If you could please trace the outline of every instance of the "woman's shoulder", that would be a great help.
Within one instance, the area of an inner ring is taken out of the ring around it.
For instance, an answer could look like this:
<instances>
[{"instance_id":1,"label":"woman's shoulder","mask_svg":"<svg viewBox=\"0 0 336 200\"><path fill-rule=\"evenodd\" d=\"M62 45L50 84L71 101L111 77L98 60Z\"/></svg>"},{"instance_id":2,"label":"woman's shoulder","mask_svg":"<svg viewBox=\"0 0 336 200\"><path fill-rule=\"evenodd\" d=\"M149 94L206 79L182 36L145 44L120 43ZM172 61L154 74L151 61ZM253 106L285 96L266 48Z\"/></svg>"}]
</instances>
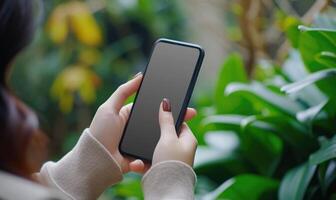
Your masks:
<instances>
[{"instance_id":1,"label":"woman's shoulder","mask_svg":"<svg viewBox=\"0 0 336 200\"><path fill-rule=\"evenodd\" d=\"M58 192L46 187L33 182L14 175L10 174L6 172L0 171L0 199L6 199L10 200L12 199L19 200L23 199L28 200L47 199L60 200L67 199L63 195Z\"/></svg>"}]
</instances>

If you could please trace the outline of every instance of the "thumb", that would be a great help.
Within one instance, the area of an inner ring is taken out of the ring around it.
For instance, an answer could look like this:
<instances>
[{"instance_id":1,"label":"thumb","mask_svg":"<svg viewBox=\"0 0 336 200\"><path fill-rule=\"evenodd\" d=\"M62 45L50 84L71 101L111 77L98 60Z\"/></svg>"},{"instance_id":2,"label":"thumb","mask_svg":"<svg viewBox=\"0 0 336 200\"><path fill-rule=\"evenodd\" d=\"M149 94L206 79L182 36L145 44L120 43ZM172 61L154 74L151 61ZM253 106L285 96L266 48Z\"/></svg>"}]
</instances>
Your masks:
<instances>
[{"instance_id":1,"label":"thumb","mask_svg":"<svg viewBox=\"0 0 336 200\"><path fill-rule=\"evenodd\" d=\"M115 111L119 114L120 110L129 96L130 96L136 92L140 86L142 79L142 74L140 73L138 73L133 79L125 83L118 87L118 88L111 96L107 101L109 105L111 105L114 110Z\"/></svg>"},{"instance_id":2,"label":"thumb","mask_svg":"<svg viewBox=\"0 0 336 200\"><path fill-rule=\"evenodd\" d=\"M170 101L166 98L164 98L161 103L160 105L159 114L159 120L161 132L161 136L173 136L177 137L176 131L175 129L174 120L171 111L171 106Z\"/></svg>"},{"instance_id":3,"label":"thumb","mask_svg":"<svg viewBox=\"0 0 336 200\"><path fill-rule=\"evenodd\" d=\"M129 167L131 171L139 173L143 173L143 172L145 169L145 165L143 161L138 159L129 163Z\"/></svg>"}]
</instances>

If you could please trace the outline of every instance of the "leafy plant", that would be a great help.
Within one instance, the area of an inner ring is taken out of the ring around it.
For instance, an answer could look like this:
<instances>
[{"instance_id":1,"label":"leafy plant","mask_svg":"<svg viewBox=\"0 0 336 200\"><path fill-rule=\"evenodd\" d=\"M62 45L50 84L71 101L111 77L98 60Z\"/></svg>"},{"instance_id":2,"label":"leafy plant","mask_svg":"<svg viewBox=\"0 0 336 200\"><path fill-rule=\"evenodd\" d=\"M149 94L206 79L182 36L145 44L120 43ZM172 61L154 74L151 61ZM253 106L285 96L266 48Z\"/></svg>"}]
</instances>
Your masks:
<instances>
[{"instance_id":1,"label":"leafy plant","mask_svg":"<svg viewBox=\"0 0 336 200\"><path fill-rule=\"evenodd\" d=\"M290 40L296 40L281 70L273 67L273 73L258 81L247 81L241 57L235 53L228 57L222 67L213 100L215 104L206 108L212 110L212 114L205 114L202 123L205 138L215 132L219 139L221 134L225 135L228 131L238 139L238 145L226 151L220 150L217 145L205 140L205 144L198 149L196 160L196 171L199 176L206 176L219 186L208 193L198 194L199 199L230 199L234 200L247 199L270 199L291 200L314 199L334 199L336 195L336 117L336 103L335 99L336 89L336 27L330 28L312 28L300 25L295 32L291 26L288 36ZM230 140L222 139L222 146L230 145ZM240 166L244 166L242 170L238 170ZM207 166L211 170L206 170Z\"/></svg>"}]
</instances>

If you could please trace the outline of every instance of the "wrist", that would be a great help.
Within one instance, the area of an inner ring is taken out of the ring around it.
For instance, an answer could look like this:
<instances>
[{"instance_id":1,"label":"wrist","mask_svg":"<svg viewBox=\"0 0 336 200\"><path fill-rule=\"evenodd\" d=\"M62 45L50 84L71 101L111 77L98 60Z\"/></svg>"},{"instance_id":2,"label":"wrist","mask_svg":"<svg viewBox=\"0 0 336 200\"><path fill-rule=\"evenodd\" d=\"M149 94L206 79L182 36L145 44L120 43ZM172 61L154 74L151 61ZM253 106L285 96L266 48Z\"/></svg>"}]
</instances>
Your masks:
<instances>
[{"instance_id":1,"label":"wrist","mask_svg":"<svg viewBox=\"0 0 336 200\"><path fill-rule=\"evenodd\" d=\"M183 162L175 160L166 160L158 163L152 166L150 170L144 175L141 182L142 184L145 199L194 199L194 188L196 181L196 177L195 173L191 167Z\"/></svg>"},{"instance_id":2,"label":"wrist","mask_svg":"<svg viewBox=\"0 0 336 200\"><path fill-rule=\"evenodd\" d=\"M113 161L119 168L121 172L123 171L120 163L120 156L117 155L117 151L113 150L110 149L114 149L105 144L104 140L99 139L99 137L98 137L91 132L90 128L88 128L85 130L90 137L94 140L95 140L98 145L110 156Z\"/></svg>"}]
</instances>

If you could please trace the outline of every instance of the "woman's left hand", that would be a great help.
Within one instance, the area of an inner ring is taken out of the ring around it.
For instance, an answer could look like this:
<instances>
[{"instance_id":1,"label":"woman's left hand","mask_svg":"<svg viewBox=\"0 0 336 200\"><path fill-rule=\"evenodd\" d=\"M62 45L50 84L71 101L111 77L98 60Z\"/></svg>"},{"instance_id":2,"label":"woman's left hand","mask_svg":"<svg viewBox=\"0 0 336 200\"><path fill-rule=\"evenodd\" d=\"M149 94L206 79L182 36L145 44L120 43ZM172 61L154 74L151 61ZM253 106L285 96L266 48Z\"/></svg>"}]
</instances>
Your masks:
<instances>
[{"instance_id":1,"label":"woman's left hand","mask_svg":"<svg viewBox=\"0 0 336 200\"><path fill-rule=\"evenodd\" d=\"M150 166L145 165L144 162L138 159L136 160L126 157L121 154L118 147L122 136L124 127L128 119L132 107L132 103L124 106L124 104L128 97L134 94L138 89L140 85L143 75L141 73L136 75L133 79L122 85L110 96L110 98L99 107L89 128L90 131L95 138L108 150L118 163L121 168L123 173L127 173L131 170L136 172L141 173L145 172ZM185 116L185 120L188 120L192 118L196 115L196 109L188 108Z\"/></svg>"}]
</instances>

